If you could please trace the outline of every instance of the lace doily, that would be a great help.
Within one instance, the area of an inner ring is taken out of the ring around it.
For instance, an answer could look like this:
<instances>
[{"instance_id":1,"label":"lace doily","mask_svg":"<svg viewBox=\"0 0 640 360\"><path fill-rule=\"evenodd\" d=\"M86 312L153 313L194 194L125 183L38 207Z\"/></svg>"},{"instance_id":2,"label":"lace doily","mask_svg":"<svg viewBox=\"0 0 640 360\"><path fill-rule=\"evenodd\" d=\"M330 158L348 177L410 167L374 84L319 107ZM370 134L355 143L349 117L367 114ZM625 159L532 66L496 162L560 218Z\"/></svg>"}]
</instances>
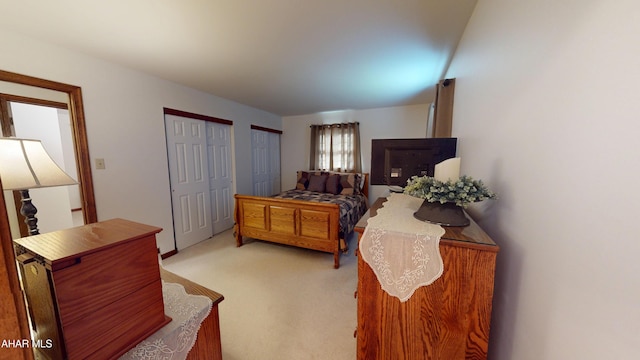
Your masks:
<instances>
[{"instance_id":1,"label":"lace doily","mask_svg":"<svg viewBox=\"0 0 640 360\"><path fill-rule=\"evenodd\" d=\"M446 232L441 226L424 222L414 218L413 214L422 204L424 200L403 194L393 193L387 199L382 208L378 209L377 215L369 219L359 246L361 256L373 270L383 290L405 302L410 298L417 288L431 284L443 274L443 264L439 249L440 238Z\"/></svg>"},{"instance_id":2,"label":"lace doily","mask_svg":"<svg viewBox=\"0 0 640 360\"><path fill-rule=\"evenodd\" d=\"M202 322L209 314L213 304L210 298L200 295L187 294L183 286L179 284L162 282L165 314L173 320L119 358L121 359L168 360L186 359L188 353L195 343L198 331Z\"/></svg>"}]
</instances>

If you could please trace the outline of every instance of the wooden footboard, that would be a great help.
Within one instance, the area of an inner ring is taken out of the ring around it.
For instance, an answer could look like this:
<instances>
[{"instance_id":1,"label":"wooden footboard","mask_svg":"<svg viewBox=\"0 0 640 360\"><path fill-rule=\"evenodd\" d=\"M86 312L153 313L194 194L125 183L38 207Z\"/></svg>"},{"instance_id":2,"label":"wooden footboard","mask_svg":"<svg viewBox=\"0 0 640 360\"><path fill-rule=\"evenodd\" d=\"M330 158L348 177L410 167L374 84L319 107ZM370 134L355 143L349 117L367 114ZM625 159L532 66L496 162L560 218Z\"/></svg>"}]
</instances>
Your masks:
<instances>
[{"instance_id":1,"label":"wooden footboard","mask_svg":"<svg viewBox=\"0 0 640 360\"><path fill-rule=\"evenodd\" d=\"M334 268L339 268L340 247L339 230L339 204L313 203L305 201L241 195L235 194L235 232L237 247L242 246L244 236L262 240L327 252L334 254Z\"/></svg>"}]
</instances>

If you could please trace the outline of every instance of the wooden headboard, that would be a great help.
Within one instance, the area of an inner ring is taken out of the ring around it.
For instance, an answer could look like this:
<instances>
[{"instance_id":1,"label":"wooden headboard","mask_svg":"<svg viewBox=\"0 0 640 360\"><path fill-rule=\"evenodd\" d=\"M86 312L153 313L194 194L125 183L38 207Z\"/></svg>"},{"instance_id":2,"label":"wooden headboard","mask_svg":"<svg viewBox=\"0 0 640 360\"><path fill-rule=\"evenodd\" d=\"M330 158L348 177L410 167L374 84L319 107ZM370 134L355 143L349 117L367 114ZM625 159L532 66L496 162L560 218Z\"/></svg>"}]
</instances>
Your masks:
<instances>
[{"instance_id":1,"label":"wooden headboard","mask_svg":"<svg viewBox=\"0 0 640 360\"><path fill-rule=\"evenodd\" d=\"M363 196L364 194L367 199L369 198L369 173L363 173L364 177L364 182L362 190Z\"/></svg>"}]
</instances>

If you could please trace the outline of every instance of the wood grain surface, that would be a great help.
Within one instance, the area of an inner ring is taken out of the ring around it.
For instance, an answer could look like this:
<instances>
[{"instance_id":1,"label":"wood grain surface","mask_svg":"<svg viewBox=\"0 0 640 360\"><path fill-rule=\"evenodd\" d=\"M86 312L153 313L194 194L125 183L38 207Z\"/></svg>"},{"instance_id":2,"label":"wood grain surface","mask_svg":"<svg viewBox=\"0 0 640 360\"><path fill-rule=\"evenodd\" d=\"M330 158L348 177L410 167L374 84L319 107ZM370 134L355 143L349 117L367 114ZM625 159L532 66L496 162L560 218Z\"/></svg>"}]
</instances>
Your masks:
<instances>
[{"instance_id":1,"label":"wood grain surface","mask_svg":"<svg viewBox=\"0 0 640 360\"><path fill-rule=\"evenodd\" d=\"M235 233L237 246L243 246L243 237L247 237L320 251L334 253L334 267L339 268L339 256L341 251L339 239L339 204L317 203L305 201L241 195L235 194Z\"/></svg>"},{"instance_id":2,"label":"wood grain surface","mask_svg":"<svg viewBox=\"0 0 640 360\"><path fill-rule=\"evenodd\" d=\"M114 219L101 222L15 240L23 273L38 272L40 281L28 279L25 283L25 291L34 312L43 306L49 306L49 313L56 316L48 318L44 316L36 319L36 329L50 331L52 338L60 337L60 331L65 342L58 345L69 359L109 359L118 357L170 321L165 315L155 235L161 228L137 223L122 219Z\"/></svg>"},{"instance_id":3,"label":"wood grain surface","mask_svg":"<svg viewBox=\"0 0 640 360\"><path fill-rule=\"evenodd\" d=\"M468 229L447 227L440 243L440 251L444 265L444 274L431 285L418 288L409 300L403 303L397 298L389 295L382 289L374 272L360 256L358 260L358 312L357 349L358 359L421 359L446 360L465 359L486 359L487 355L494 283L495 264L498 248L492 240L473 222ZM383 200L378 200L370 210L374 217ZM365 230L361 227L357 230L361 233Z\"/></svg>"},{"instance_id":4,"label":"wood grain surface","mask_svg":"<svg viewBox=\"0 0 640 360\"><path fill-rule=\"evenodd\" d=\"M163 280L167 282L180 284L184 286L185 290L188 294L208 296L213 302L211 312L202 323L197 335L196 342L187 357L187 360L198 360L202 359L215 360L222 360L222 355L221 336L220 332L218 304L225 299L223 295L181 277L162 268L161 269L161 275Z\"/></svg>"}]
</instances>

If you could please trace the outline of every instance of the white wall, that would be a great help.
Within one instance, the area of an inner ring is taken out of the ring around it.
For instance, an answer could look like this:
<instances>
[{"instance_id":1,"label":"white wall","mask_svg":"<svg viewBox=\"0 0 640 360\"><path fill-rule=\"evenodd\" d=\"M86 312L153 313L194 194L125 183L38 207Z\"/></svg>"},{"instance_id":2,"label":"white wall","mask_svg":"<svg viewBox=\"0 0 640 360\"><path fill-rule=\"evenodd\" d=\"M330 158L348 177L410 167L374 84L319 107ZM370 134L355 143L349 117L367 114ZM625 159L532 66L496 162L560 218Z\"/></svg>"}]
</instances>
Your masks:
<instances>
[{"instance_id":1,"label":"white wall","mask_svg":"<svg viewBox=\"0 0 640 360\"><path fill-rule=\"evenodd\" d=\"M158 242L162 252L170 251L174 246L167 159L163 113L165 107L226 119L233 121L235 164L248 164L251 160L250 141L250 124L281 130L281 117L182 86L136 71L12 33L3 32L3 50L0 59L0 69L78 86L82 88L90 154L92 159L105 158L106 170L93 170L98 219L103 220L118 217L161 227L165 230L158 235ZM251 193L251 168L236 166L236 191L242 193Z\"/></svg>"},{"instance_id":2,"label":"white wall","mask_svg":"<svg viewBox=\"0 0 640 360\"><path fill-rule=\"evenodd\" d=\"M476 213L481 224L501 247L498 257L490 350L490 359L546 360L553 359L633 359L638 357L637 339L640 334L640 244L637 225L640 194L635 187L640 181L638 146L640 104L637 87L640 82L640 17L640 2L627 0L615 1L598 0L532 1L485 0L478 3L447 75L456 79L453 135L458 137L463 171L484 180L501 198Z\"/></svg>"},{"instance_id":3,"label":"white wall","mask_svg":"<svg viewBox=\"0 0 640 360\"><path fill-rule=\"evenodd\" d=\"M75 155L71 121L70 115L68 109L57 109L57 116L60 130L61 144L63 148L63 157L64 171L76 180L78 179L77 172L77 163ZM68 186L70 204L72 209L78 209L82 208L82 202L79 185ZM77 224L80 225L84 224L84 220L83 220ZM73 213L74 217L78 217L78 214ZM79 217L82 219L81 213Z\"/></svg>"},{"instance_id":4,"label":"white wall","mask_svg":"<svg viewBox=\"0 0 640 360\"><path fill-rule=\"evenodd\" d=\"M11 109L16 137L21 138L41 140L43 146L49 155L60 168L67 172L66 158L69 154L69 147L63 144L61 136L70 136L71 129L62 127L64 120L59 118L58 109L40 106L36 106L20 103L11 103ZM72 206L70 195L70 191L76 190L76 185L35 189L30 189L29 193L33 204L37 209L36 217L38 221L37 226L40 233L44 233L69 228L74 226L71 212ZM14 238L19 238L19 230L14 227L18 224L12 223ZM77 180L77 174L73 172L68 172L71 177ZM25 218L19 214L16 220L22 222ZM73 149L71 148L71 156L73 156Z\"/></svg>"},{"instance_id":5,"label":"white wall","mask_svg":"<svg viewBox=\"0 0 640 360\"><path fill-rule=\"evenodd\" d=\"M347 122L360 122L360 128L362 159L363 172L370 172L371 164L371 139L398 138L413 138L426 137L427 125L430 104L417 105L360 110L348 110L287 117L283 117L282 152L282 190L295 188L296 178L296 171L309 169L310 139L310 124L327 124ZM375 185L370 187L370 203L379 197L388 195L387 186Z\"/></svg>"}]
</instances>

